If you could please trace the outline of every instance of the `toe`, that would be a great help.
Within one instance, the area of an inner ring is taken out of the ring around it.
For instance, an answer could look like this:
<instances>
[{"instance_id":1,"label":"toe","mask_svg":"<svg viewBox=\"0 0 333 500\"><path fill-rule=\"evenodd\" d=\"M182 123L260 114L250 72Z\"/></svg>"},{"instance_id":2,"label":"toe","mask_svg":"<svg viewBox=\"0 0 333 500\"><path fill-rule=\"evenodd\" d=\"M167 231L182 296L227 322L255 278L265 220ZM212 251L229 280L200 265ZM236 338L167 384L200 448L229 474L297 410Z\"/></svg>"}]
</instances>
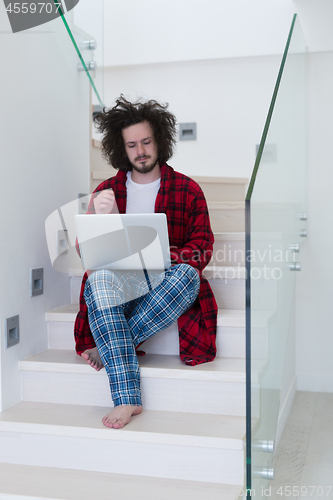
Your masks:
<instances>
[{"instance_id":1,"label":"toe","mask_svg":"<svg viewBox=\"0 0 333 500\"><path fill-rule=\"evenodd\" d=\"M112 425L118 420L116 419L118 418L114 417L107 416L103 418L102 422L106 425L110 427L114 426Z\"/></svg>"},{"instance_id":2,"label":"toe","mask_svg":"<svg viewBox=\"0 0 333 500\"><path fill-rule=\"evenodd\" d=\"M120 419L121 420L117 420L113 425L113 427L118 429L123 427L125 426L125 422L124 421Z\"/></svg>"},{"instance_id":3,"label":"toe","mask_svg":"<svg viewBox=\"0 0 333 500\"><path fill-rule=\"evenodd\" d=\"M112 424L110 424L107 418L103 418L103 419L102 421L105 426L110 428L111 426L112 428Z\"/></svg>"}]
</instances>

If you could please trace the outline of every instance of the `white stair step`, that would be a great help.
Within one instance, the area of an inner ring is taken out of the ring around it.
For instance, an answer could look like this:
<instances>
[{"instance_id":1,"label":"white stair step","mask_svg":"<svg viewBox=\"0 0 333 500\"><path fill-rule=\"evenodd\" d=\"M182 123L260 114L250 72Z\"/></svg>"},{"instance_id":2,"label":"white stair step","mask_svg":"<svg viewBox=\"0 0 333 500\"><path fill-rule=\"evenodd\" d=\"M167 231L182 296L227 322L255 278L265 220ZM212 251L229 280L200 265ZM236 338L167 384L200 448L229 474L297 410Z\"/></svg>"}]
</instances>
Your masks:
<instances>
[{"instance_id":1,"label":"white stair step","mask_svg":"<svg viewBox=\"0 0 333 500\"><path fill-rule=\"evenodd\" d=\"M245 311L231 310L224 310L220 309L218 314L216 343L217 349L217 357L232 358L245 358ZM148 353L156 354L179 355L179 335L177 323L168 328L160 332L142 345L142 350ZM72 331L70 336L73 337Z\"/></svg>"},{"instance_id":2,"label":"white stair step","mask_svg":"<svg viewBox=\"0 0 333 500\"><path fill-rule=\"evenodd\" d=\"M70 276L70 299L72 304L79 304L80 296L80 292L82 283L83 271L81 276Z\"/></svg>"},{"instance_id":3,"label":"white stair step","mask_svg":"<svg viewBox=\"0 0 333 500\"><path fill-rule=\"evenodd\" d=\"M0 414L0 462L28 465L84 470L108 473L125 474L237 485L242 484L244 473L244 453L245 419L237 417L150 411L145 410L139 415L132 418L130 423L121 430L105 428L101 421L106 412L105 408L60 404L29 403L23 402Z\"/></svg>"},{"instance_id":4,"label":"white stair step","mask_svg":"<svg viewBox=\"0 0 333 500\"><path fill-rule=\"evenodd\" d=\"M220 232L214 234L214 239L215 239L212 257L208 267L235 269L242 268L245 266L245 232ZM81 267L80 269L70 269L69 273L71 280L71 303L79 303L79 295L84 271ZM230 274L230 270L227 272Z\"/></svg>"},{"instance_id":5,"label":"white stair step","mask_svg":"<svg viewBox=\"0 0 333 500\"><path fill-rule=\"evenodd\" d=\"M53 321L60 322L65 321L65 322L69 321L73 321L74 323L78 310L79 312L79 305L77 304L69 304L50 311L46 313L46 320L49 321Z\"/></svg>"},{"instance_id":6,"label":"white stair step","mask_svg":"<svg viewBox=\"0 0 333 500\"><path fill-rule=\"evenodd\" d=\"M96 139L92 139L92 147L97 149L101 149L102 142L100 141L102 140Z\"/></svg>"},{"instance_id":7,"label":"white stair step","mask_svg":"<svg viewBox=\"0 0 333 500\"><path fill-rule=\"evenodd\" d=\"M103 500L115 499L120 500L127 500L131 499L140 500L191 500L237 500L239 495L240 487L225 484L221 485L191 481L176 480L107 473L61 469L24 465L0 464L0 500L6 500L90 500L94 499Z\"/></svg>"},{"instance_id":8,"label":"white stair step","mask_svg":"<svg viewBox=\"0 0 333 500\"><path fill-rule=\"evenodd\" d=\"M244 178L218 177L192 176L192 179L198 183L202 189L208 202L213 201L244 201L246 193L245 189L248 183L248 179Z\"/></svg>"},{"instance_id":9,"label":"white stair step","mask_svg":"<svg viewBox=\"0 0 333 500\"><path fill-rule=\"evenodd\" d=\"M141 377L141 387L144 408L151 410L219 414L241 416L245 416L245 360L236 358L217 358L212 362L190 367L181 362L179 356L166 356L154 354L147 354L139 358ZM22 392L24 401L37 401L42 402L101 406L112 406L107 375L104 369L98 372L91 368L82 358L72 351L50 349L20 361L20 368L22 372Z\"/></svg>"},{"instance_id":10,"label":"white stair step","mask_svg":"<svg viewBox=\"0 0 333 500\"><path fill-rule=\"evenodd\" d=\"M225 309L220 309L217 322L217 357L245 358L245 310ZM78 311L78 305L72 304L47 313L49 337L49 348L54 349L63 349L74 350L75 348L73 331L75 318ZM268 326L270 318L274 315L274 311L269 310L265 311L252 311L252 333L253 353L255 353L257 359L267 359L268 355ZM179 349L178 332L167 329L146 342L142 348L145 352L155 354L170 354L179 355Z\"/></svg>"},{"instance_id":11,"label":"white stair step","mask_svg":"<svg viewBox=\"0 0 333 500\"><path fill-rule=\"evenodd\" d=\"M245 358L245 310L221 310L219 312L217 326L217 357ZM60 349L75 350L74 335L74 323L76 315L78 311L78 305L72 304L47 313L49 344L49 349ZM153 354L179 355L179 335L176 323L170 327L160 332L151 339L145 342L142 348L145 352Z\"/></svg>"},{"instance_id":12,"label":"white stair step","mask_svg":"<svg viewBox=\"0 0 333 500\"><path fill-rule=\"evenodd\" d=\"M214 233L219 232L245 232L245 202L237 201L227 201L225 202L208 202L208 210L209 210L211 226Z\"/></svg>"},{"instance_id":13,"label":"white stair step","mask_svg":"<svg viewBox=\"0 0 333 500\"><path fill-rule=\"evenodd\" d=\"M246 191L246 187L248 183L248 179L244 178L218 177L194 176L190 177L199 184L204 193L207 202L217 202L238 201L243 202L245 199ZM100 153L100 141L93 140L93 149L92 153L93 157L93 163L92 180L96 186L103 181L117 174L117 171L108 165Z\"/></svg>"},{"instance_id":14,"label":"white stair step","mask_svg":"<svg viewBox=\"0 0 333 500\"><path fill-rule=\"evenodd\" d=\"M92 169L91 174L91 182L90 186L91 192L103 181L117 174L117 170L113 169L107 162L102 155L101 150L101 141L92 138L92 146L90 149L90 164Z\"/></svg>"},{"instance_id":15,"label":"white stair step","mask_svg":"<svg viewBox=\"0 0 333 500\"><path fill-rule=\"evenodd\" d=\"M206 267L204 271L205 278L209 279L219 308L228 309L243 309L245 306L245 275L246 277L245 267L239 263L237 266L224 266L212 264ZM75 304L79 304L79 295L81 287L83 271L79 271L71 273L71 303Z\"/></svg>"},{"instance_id":16,"label":"white stair step","mask_svg":"<svg viewBox=\"0 0 333 500\"><path fill-rule=\"evenodd\" d=\"M245 280L246 274L246 268L240 265L236 266L229 266L207 265L203 272L204 275L207 279L222 280L227 283L233 280Z\"/></svg>"},{"instance_id":17,"label":"white stair step","mask_svg":"<svg viewBox=\"0 0 333 500\"><path fill-rule=\"evenodd\" d=\"M240 266L235 267L227 266L217 266L214 265L205 267L204 274L207 279L208 279L214 294L219 309L236 309L238 310L245 309L245 268Z\"/></svg>"},{"instance_id":18,"label":"white stair step","mask_svg":"<svg viewBox=\"0 0 333 500\"><path fill-rule=\"evenodd\" d=\"M107 167L103 170L94 170L91 172L91 176L93 180L98 182L98 184L110 178L111 177L116 175L118 171L109 166L105 163L105 167Z\"/></svg>"},{"instance_id":19,"label":"white stair step","mask_svg":"<svg viewBox=\"0 0 333 500\"><path fill-rule=\"evenodd\" d=\"M240 310L245 309L245 279L229 279L225 280L210 278L209 282L213 291L217 304L219 309L233 309Z\"/></svg>"},{"instance_id":20,"label":"white stair step","mask_svg":"<svg viewBox=\"0 0 333 500\"><path fill-rule=\"evenodd\" d=\"M209 265L226 266L245 266L245 232L215 232L214 235L215 243L214 241L213 255Z\"/></svg>"}]
</instances>

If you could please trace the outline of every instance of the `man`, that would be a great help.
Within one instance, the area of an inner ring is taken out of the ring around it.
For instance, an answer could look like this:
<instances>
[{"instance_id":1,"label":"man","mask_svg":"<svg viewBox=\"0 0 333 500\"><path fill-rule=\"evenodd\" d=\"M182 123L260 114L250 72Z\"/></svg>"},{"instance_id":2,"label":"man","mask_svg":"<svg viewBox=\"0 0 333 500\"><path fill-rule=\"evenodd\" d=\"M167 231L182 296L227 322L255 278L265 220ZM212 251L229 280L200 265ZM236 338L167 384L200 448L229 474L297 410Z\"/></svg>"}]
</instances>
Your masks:
<instances>
[{"instance_id":1,"label":"man","mask_svg":"<svg viewBox=\"0 0 333 500\"><path fill-rule=\"evenodd\" d=\"M101 183L94 192L87 211L92 214L125 213L162 212L167 216L172 266L153 287L134 272L119 273L108 270L96 271L83 278L80 299L80 309L75 322L76 351L97 371L105 366L109 379L114 408L102 421L107 427L120 428L129 422L132 415L140 414L142 410L139 369L136 350L142 343L177 320L180 340L180 358L187 364L192 366L214 360L216 353L216 335L217 305L208 281L202 276L202 271L211 258L214 239L211 230L206 202L201 189L192 179L175 171L166 163L172 155L176 136L176 119L166 108L155 101L130 103L121 95L113 108L98 115L96 119L99 131L103 133L102 148L103 153L113 167L119 170L116 176ZM133 288L138 288L142 291L132 300L126 300Z\"/></svg>"}]
</instances>

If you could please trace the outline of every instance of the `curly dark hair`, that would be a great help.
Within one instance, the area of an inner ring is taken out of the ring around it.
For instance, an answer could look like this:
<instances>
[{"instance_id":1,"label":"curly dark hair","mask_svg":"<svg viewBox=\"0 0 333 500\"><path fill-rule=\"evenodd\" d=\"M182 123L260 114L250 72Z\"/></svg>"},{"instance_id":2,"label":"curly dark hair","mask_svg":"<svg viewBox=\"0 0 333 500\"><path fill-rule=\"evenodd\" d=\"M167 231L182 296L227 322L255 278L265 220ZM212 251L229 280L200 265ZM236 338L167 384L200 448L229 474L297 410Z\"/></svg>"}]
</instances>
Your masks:
<instances>
[{"instance_id":1,"label":"curly dark hair","mask_svg":"<svg viewBox=\"0 0 333 500\"><path fill-rule=\"evenodd\" d=\"M102 153L105 159L111 164L113 168L126 171L132 170L132 166L128 159L125 149L122 133L122 129L145 121L149 122L153 130L154 136L158 150L158 161L163 165L173 154L173 149L176 142L176 119L174 115L167 110L168 104L163 105L154 100L150 100L146 102L139 101L132 103L126 100L122 94L116 101L116 105L107 111L105 107L102 113L95 116L94 121L99 132L104 134L102 141Z\"/></svg>"}]
</instances>

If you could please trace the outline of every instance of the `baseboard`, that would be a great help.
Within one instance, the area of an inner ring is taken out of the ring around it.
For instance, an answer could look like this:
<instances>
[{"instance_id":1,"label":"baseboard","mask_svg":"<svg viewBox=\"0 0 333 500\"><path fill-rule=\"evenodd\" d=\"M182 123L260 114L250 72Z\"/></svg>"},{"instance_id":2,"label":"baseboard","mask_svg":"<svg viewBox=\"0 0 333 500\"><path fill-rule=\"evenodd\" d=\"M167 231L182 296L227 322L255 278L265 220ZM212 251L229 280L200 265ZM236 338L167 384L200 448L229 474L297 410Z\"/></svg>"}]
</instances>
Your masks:
<instances>
[{"instance_id":1,"label":"baseboard","mask_svg":"<svg viewBox=\"0 0 333 500\"><path fill-rule=\"evenodd\" d=\"M322 375L313 375L297 374L297 390L299 391L316 392L333 393L333 376L331 375L326 376Z\"/></svg>"}]
</instances>

